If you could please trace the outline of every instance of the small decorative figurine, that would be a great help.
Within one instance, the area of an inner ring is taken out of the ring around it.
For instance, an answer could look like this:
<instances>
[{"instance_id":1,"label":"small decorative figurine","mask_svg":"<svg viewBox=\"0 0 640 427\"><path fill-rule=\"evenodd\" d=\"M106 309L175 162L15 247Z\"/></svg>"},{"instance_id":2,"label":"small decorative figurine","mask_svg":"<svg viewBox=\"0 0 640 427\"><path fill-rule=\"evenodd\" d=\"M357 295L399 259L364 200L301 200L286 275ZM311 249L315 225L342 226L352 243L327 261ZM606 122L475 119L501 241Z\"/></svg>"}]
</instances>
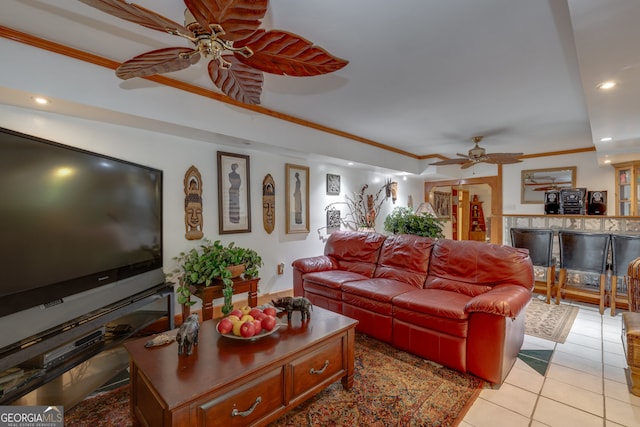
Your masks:
<instances>
[{"instance_id":1,"label":"small decorative figurine","mask_svg":"<svg viewBox=\"0 0 640 427\"><path fill-rule=\"evenodd\" d=\"M310 320L310 311L312 311L312 304L307 298L303 297L282 297L274 301L272 299L271 303L276 307L284 309L287 313L287 319L290 323L291 319L292 311L300 311L302 320Z\"/></svg>"},{"instance_id":2,"label":"small decorative figurine","mask_svg":"<svg viewBox=\"0 0 640 427\"><path fill-rule=\"evenodd\" d=\"M199 318L197 314L191 314L180 327L176 336L176 340L178 344L178 354L181 355L186 352L187 355L191 355L193 350L193 345L197 345L198 341L199 327Z\"/></svg>"}]
</instances>

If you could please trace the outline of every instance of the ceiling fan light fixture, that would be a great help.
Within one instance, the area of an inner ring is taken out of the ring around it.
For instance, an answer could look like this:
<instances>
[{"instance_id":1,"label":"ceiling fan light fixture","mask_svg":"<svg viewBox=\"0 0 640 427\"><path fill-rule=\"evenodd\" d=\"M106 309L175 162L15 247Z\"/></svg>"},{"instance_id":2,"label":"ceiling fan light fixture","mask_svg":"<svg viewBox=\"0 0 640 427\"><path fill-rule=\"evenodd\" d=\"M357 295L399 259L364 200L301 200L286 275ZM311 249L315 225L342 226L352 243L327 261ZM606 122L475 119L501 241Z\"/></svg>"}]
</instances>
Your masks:
<instances>
[{"instance_id":1,"label":"ceiling fan light fixture","mask_svg":"<svg viewBox=\"0 0 640 427\"><path fill-rule=\"evenodd\" d=\"M483 162L491 164L508 164L517 163L522 161L518 157L523 155L523 153L487 153L484 148L479 146L479 143L483 140L483 136L476 136L472 138L472 142L475 144L473 148L469 150L468 155L457 153L460 158L448 159L432 163L432 165L438 166L443 165L451 165L456 164L461 165L462 170L473 166L477 163Z\"/></svg>"}]
</instances>

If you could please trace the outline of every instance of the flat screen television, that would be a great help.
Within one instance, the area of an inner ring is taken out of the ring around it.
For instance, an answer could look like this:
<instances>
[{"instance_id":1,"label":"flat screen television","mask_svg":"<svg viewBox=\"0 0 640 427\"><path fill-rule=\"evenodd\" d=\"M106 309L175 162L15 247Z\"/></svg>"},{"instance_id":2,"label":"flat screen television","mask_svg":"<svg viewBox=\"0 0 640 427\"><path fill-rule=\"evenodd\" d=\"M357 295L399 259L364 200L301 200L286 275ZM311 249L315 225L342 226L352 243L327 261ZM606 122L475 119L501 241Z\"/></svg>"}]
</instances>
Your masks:
<instances>
[{"instance_id":1,"label":"flat screen television","mask_svg":"<svg viewBox=\"0 0 640 427\"><path fill-rule=\"evenodd\" d=\"M45 316L47 307L61 305L79 294L91 294L94 289L105 288L118 298L162 283L162 174L160 170L16 132L0 128L0 298L0 320L14 317L15 313L30 309ZM59 311L72 314L82 308L64 307ZM108 301L108 296L97 296L93 305ZM136 277L145 277L144 283L136 283ZM113 290L116 286L133 288Z\"/></svg>"}]
</instances>

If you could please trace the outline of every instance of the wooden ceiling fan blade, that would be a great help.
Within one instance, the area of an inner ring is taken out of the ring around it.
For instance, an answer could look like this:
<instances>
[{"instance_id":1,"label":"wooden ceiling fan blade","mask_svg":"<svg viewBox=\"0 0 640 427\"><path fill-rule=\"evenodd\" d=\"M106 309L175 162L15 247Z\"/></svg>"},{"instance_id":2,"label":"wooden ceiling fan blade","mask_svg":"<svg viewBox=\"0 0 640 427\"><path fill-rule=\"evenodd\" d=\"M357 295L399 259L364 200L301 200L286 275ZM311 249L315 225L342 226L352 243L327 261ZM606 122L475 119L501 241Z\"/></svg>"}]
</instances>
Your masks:
<instances>
[{"instance_id":1,"label":"wooden ceiling fan blade","mask_svg":"<svg viewBox=\"0 0 640 427\"><path fill-rule=\"evenodd\" d=\"M200 60L200 55L198 51L190 48L176 47L171 47L148 52L137 56L125 62L118 67L115 74L120 78L125 80L136 77L142 77L182 70L196 63Z\"/></svg>"},{"instance_id":2,"label":"wooden ceiling fan blade","mask_svg":"<svg viewBox=\"0 0 640 427\"><path fill-rule=\"evenodd\" d=\"M496 158L505 157L519 157L525 154L523 153L488 153L487 156L496 157Z\"/></svg>"},{"instance_id":3,"label":"wooden ceiling fan blade","mask_svg":"<svg viewBox=\"0 0 640 427\"><path fill-rule=\"evenodd\" d=\"M465 169L469 168L478 162L474 161L468 161L468 162L462 165L461 168L461 169Z\"/></svg>"},{"instance_id":4,"label":"wooden ceiling fan blade","mask_svg":"<svg viewBox=\"0 0 640 427\"><path fill-rule=\"evenodd\" d=\"M210 24L219 24L225 31L224 39L230 41L236 41L247 37L257 30L267 10L268 0L232 0L228 1L210 0L185 0L185 5L194 17L203 28L208 28Z\"/></svg>"},{"instance_id":5,"label":"wooden ceiling fan blade","mask_svg":"<svg viewBox=\"0 0 640 427\"><path fill-rule=\"evenodd\" d=\"M246 104L260 104L260 99L264 77L262 72L244 64L238 61L233 55L228 54L221 57L232 64L229 68L221 68L218 60L212 60L208 65L208 69L209 75L214 84L224 93L231 98Z\"/></svg>"},{"instance_id":6,"label":"wooden ceiling fan blade","mask_svg":"<svg viewBox=\"0 0 640 427\"><path fill-rule=\"evenodd\" d=\"M236 53L237 58L243 63L268 73L293 76L312 76L330 73L338 70L347 65L348 61L336 57L309 41L295 34L279 30L258 30L249 37L234 44L234 47L248 47L255 53L248 58Z\"/></svg>"},{"instance_id":7,"label":"wooden ceiling fan blade","mask_svg":"<svg viewBox=\"0 0 640 427\"><path fill-rule=\"evenodd\" d=\"M491 154L490 153L484 161L487 163L496 164L510 164L522 162L523 161L519 159L514 157L503 156L499 156L495 157Z\"/></svg>"},{"instance_id":8,"label":"wooden ceiling fan blade","mask_svg":"<svg viewBox=\"0 0 640 427\"><path fill-rule=\"evenodd\" d=\"M118 18L132 22L151 29L181 36L190 36L190 31L180 24L175 22L141 6L120 0L79 0L81 2Z\"/></svg>"},{"instance_id":9,"label":"wooden ceiling fan blade","mask_svg":"<svg viewBox=\"0 0 640 427\"><path fill-rule=\"evenodd\" d=\"M456 159L448 159L432 163L430 164L433 165L439 166L442 165L446 165L463 164L470 161L470 159L466 158L460 158Z\"/></svg>"}]
</instances>

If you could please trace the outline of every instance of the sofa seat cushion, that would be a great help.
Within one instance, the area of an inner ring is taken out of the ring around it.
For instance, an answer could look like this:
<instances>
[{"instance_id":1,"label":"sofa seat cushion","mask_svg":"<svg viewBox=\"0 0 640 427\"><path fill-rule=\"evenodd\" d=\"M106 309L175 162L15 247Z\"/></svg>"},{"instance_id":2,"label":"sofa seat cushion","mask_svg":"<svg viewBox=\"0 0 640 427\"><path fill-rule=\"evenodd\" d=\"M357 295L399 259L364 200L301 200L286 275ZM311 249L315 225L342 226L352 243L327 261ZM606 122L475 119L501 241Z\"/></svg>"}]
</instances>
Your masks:
<instances>
[{"instance_id":1,"label":"sofa seat cushion","mask_svg":"<svg viewBox=\"0 0 640 427\"><path fill-rule=\"evenodd\" d=\"M304 290L310 292L339 300L342 300L342 288L343 284L352 281L366 280L367 277L357 273L349 271L337 270L308 273L303 276L304 285L303 283Z\"/></svg>"},{"instance_id":2,"label":"sofa seat cushion","mask_svg":"<svg viewBox=\"0 0 640 427\"><path fill-rule=\"evenodd\" d=\"M464 294L436 289L422 289L404 293L392 298L394 318L429 329L460 337L466 337L468 329L468 314L464 308L472 298Z\"/></svg>"},{"instance_id":3,"label":"sofa seat cushion","mask_svg":"<svg viewBox=\"0 0 640 427\"><path fill-rule=\"evenodd\" d=\"M391 301L395 296L417 289L409 284L390 279L370 279L366 280L349 282L342 285L342 297L343 303L364 308L370 311L391 316L393 311Z\"/></svg>"}]
</instances>

